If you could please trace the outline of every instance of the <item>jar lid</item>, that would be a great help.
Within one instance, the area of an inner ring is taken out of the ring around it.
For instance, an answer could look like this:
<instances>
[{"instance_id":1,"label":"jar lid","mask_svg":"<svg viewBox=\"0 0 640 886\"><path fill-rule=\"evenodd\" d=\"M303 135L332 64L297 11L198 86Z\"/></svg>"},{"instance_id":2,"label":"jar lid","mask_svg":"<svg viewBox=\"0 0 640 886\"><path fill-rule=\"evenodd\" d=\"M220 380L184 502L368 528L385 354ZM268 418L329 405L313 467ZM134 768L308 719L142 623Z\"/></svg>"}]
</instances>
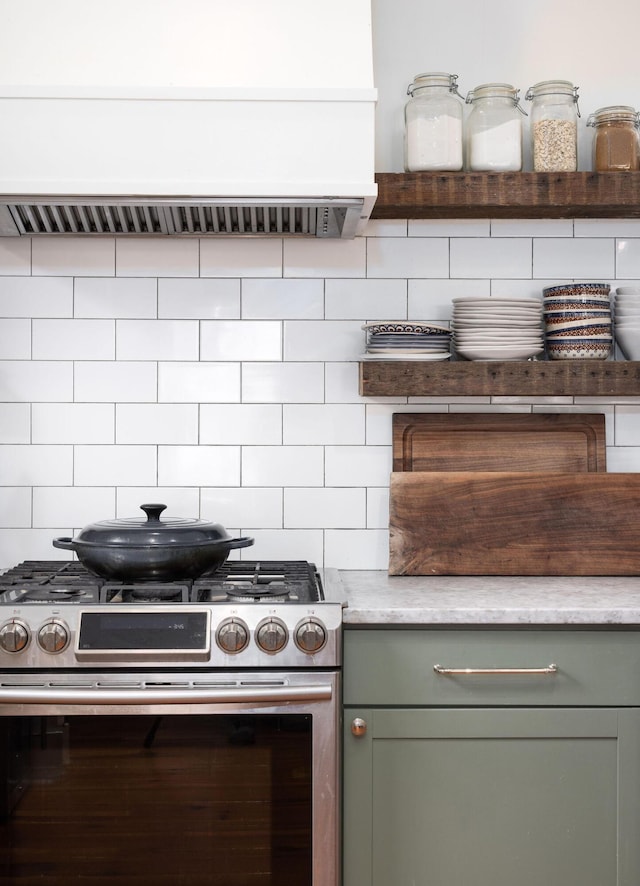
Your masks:
<instances>
[{"instance_id":1,"label":"jar lid","mask_svg":"<svg viewBox=\"0 0 640 886\"><path fill-rule=\"evenodd\" d=\"M640 125L640 115L633 107L620 105L616 106L609 106L598 109L590 115L587 121L587 126L595 126L602 123L613 122L629 122L636 126Z\"/></svg>"},{"instance_id":2,"label":"jar lid","mask_svg":"<svg viewBox=\"0 0 640 886\"><path fill-rule=\"evenodd\" d=\"M474 89L469 91L466 97L466 103L472 103L477 100L489 98L506 98L511 99L514 105L524 114L526 113L519 104L519 89L505 83L489 83L478 86Z\"/></svg>"},{"instance_id":3,"label":"jar lid","mask_svg":"<svg viewBox=\"0 0 640 886\"><path fill-rule=\"evenodd\" d=\"M575 87L570 81L562 80L546 80L533 85L528 90L525 96L526 100L531 100L536 97L544 95L556 94L563 95L572 95L577 103L578 93L578 87Z\"/></svg>"},{"instance_id":4,"label":"jar lid","mask_svg":"<svg viewBox=\"0 0 640 886\"><path fill-rule=\"evenodd\" d=\"M415 75L413 82L407 87L407 94L412 96L415 91L427 87L447 87L450 91L459 95L457 81L458 75L439 72L430 72Z\"/></svg>"}]
</instances>

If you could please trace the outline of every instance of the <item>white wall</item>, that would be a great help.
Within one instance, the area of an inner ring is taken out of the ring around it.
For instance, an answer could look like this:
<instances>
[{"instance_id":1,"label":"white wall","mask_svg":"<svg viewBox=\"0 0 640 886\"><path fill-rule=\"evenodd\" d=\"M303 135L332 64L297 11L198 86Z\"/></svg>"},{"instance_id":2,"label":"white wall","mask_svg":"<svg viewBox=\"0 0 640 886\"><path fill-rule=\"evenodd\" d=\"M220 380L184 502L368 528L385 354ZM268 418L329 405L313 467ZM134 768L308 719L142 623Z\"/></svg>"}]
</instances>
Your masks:
<instances>
[{"instance_id":1,"label":"white wall","mask_svg":"<svg viewBox=\"0 0 640 886\"><path fill-rule=\"evenodd\" d=\"M640 281L640 221L497 221L372 222L365 237L347 243L285 240L0 239L0 568L24 559L66 556L51 546L52 537L70 534L93 520L134 515L145 500L166 501L173 516L202 516L223 523L229 531L255 535L257 545L242 552L248 558L293 557L341 568L387 568L388 474L391 466L391 414L399 410L599 411L607 415L608 469L640 471L640 400L550 398L362 399L357 392L357 358L365 346L361 323L371 319L449 319L452 298L458 295L535 296L544 285L578 278L620 283ZM407 82L421 69L457 72L465 89L491 79L507 79L525 88L537 79L563 76L581 86L583 114L604 103L634 103L631 42L640 14L628 1L607 18L591 3L575 9L563 0L518 6L512 3L437 5L404 0L375 0L378 83L380 91L380 169L399 169L401 153L387 116L403 106Z\"/></svg>"}]
</instances>

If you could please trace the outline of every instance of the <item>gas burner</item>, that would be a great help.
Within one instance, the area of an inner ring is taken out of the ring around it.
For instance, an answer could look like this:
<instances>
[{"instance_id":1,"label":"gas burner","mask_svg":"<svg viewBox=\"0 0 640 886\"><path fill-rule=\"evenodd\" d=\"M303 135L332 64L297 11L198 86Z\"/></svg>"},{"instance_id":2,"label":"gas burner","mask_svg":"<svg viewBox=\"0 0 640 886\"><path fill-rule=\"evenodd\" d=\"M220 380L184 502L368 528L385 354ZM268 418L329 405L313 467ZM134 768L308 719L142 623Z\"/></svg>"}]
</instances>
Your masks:
<instances>
[{"instance_id":1,"label":"gas burner","mask_svg":"<svg viewBox=\"0 0 640 886\"><path fill-rule=\"evenodd\" d=\"M62 602L90 595L87 590L79 587L75 588L71 587L58 587L54 586L44 587L25 588L23 595L20 598L22 602L28 601L49 602Z\"/></svg>"},{"instance_id":2,"label":"gas burner","mask_svg":"<svg viewBox=\"0 0 640 886\"><path fill-rule=\"evenodd\" d=\"M225 581L221 586L221 590L224 591L228 598L246 598L257 600L268 598L277 598L284 601L290 597L290 589L285 585L284 581L274 581L267 584L255 584L249 581L241 581L233 582Z\"/></svg>"},{"instance_id":3,"label":"gas burner","mask_svg":"<svg viewBox=\"0 0 640 886\"><path fill-rule=\"evenodd\" d=\"M102 602L109 603L149 604L158 603L182 603L187 602L189 589L187 585L176 583L145 583L132 585L112 584L105 585L102 590Z\"/></svg>"}]
</instances>

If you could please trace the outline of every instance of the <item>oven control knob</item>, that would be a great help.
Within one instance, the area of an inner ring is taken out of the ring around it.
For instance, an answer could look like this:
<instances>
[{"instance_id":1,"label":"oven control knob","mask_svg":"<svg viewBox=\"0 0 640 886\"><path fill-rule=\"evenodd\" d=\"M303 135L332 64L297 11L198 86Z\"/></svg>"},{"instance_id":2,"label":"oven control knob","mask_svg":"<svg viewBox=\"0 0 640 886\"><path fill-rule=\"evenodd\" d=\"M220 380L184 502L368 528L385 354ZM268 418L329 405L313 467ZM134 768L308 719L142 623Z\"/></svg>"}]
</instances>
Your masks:
<instances>
[{"instance_id":1,"label":"oven control knob","mask_svg":"<svg viewBox=\"0 0 640 886\"><path fill-rule=\"evenodd\" d=\"M286 626L280 619L274 618L268 618L259 624L256 630L256 644L264 651L271 654L276 653L283 649L288 640L288 634Z\"/></svg>"},{"instance_id":2,"label":"oven control knob","mask_svg":"<svg viewBox=\"0 0 640 886\"><path fill-rule=\"evenodd\" d=\"M29 639L29 632L27 627L23 622L14 619L4 625L0 630L0 646L4 651L12 653L21 652L27 646Z\"/></svg>"},{"instance_id":3,"label":"oven control knob","mask_svg":"<svg viewBox=\"0 0 640 886\"><path fill-rule=\"evenodd\" d=\"M327 642L327 633L323 624L317 619L310 617L298 624L295 631L294 639L297 647L302 651L308 654L314 654L321 650Z\"/></svg>"},{"instance_id":4,"label":"oven control knob","mask_svg":"<svg viewBox=\"0 0 640 886\"><path fill-rule=\"evenodd\" d=\"M49 653L60 653L65 649L69 642L69 632L67 627L63 622L56 620L52 620L43 624L38 633L38 643L43 650Z\"/></svg>"},{"instance_id":5,"label":"oven control knob","mask_svg":"<svg viewBox=\"0 0 640 886\"><path fill-rule=\"evenodd\" d=\"M246 647L249 639L249 632L245 623L239 619L233 618L229 618L222 621L219 626L216 633L216 641L219 647L226 653L233 654L240 652Z\"/></svg>"}]
</instances>

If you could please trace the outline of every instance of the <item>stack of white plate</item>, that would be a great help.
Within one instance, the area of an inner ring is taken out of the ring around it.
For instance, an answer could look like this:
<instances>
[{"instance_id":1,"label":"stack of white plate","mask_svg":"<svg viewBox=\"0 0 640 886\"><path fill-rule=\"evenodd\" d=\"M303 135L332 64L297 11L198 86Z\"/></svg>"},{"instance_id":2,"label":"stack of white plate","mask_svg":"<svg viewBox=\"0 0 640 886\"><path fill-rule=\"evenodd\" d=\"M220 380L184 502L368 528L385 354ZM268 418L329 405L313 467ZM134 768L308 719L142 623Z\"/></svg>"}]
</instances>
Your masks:
<instances>
[{"instance_id":1,"label":"stack of white plate","mask_svg":"<svg viewBox=\"0 0 640 886\"><path fill-rule=\"evenodd\" d=\"M445 360L451 356L450 346L451 332L447 326L427 322L409 321L372 321L362 325L367 337L365 354L361 355L360 359L371 360Z\"/></svg>"},{"instance_id":2,"label":"stack of white plate","mask_svg":"<svg viewBox=\"0 0 640 886\"><path fill-rule=\"evenodd\" d=\"M522 360L535 356L544 350L544 339L542 325L542 303L540 299L521 298L470 298L453 298L453 316L452 320L453 342L457 356L471 360Z\"/></svg>"},{"instance_id":3,"label":"stack of white plate","mask_svg":"<svg viewBox=\"0 0 640 886\"><path fill-rule=\"evenodd\" d=\"M640 361L640 287L618 287L614 297L615 337L618 344L625 357L629 360Z\"/></svg>"}]
</instances>

